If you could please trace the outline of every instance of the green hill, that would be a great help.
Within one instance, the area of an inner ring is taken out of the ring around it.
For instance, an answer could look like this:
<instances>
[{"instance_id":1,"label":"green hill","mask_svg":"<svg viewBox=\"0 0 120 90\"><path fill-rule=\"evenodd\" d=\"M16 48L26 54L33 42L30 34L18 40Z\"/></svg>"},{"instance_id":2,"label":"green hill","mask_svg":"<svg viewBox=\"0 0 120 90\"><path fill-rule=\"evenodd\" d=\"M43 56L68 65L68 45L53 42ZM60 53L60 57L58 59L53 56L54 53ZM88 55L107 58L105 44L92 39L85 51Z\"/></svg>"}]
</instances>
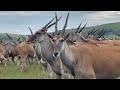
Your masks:
<instances>
[{"instance_id":1,"label":"green hill","mask_svg":"<svg viewBox=\"0 0 120 90\"><path fill-rule=\"evenodd\" d=\"M109 37L115 39L115 37L118 39L120 39L120 37L115 34L116 33L120 34L120 22L115 22L117 23L111 23L105 24L94 26L84 28L83 32L82 30L83 34L87 35L88 31L90 31L95 28L95 30L99 29L99 31L94 34L95 36L99 34L101 30L107 28L107 32L103 35L106 37ZM75 32L76 30L76 28L72 29L68 29L67 33L68 32ZM115 32L115 33L114 34L114 32Z\"/></svg>"},{"instance_id":2,"label":"green hill","mask_svg":"<svg viewBox=\"0 0 120 90\"><path fill-rule=\"evenodd\" d=\"M107 28L107 31L104 36L108 38L108 37L114 39L115 39L115 37L118 39L120 39L120 37L114 34L115 31L116 33L120 34L120 22L115 22L117 23L111 23L99 25L95 26L87 27L82 31L84 35L87 35L88 31L91 31L94 27L97 31L98 28L100 30L94 34L95 36L99 34L99 33L103 28ZM27 35L11 34L9 34L14 40L18 40L19 37L27 37ZM3 33L0 34L0 39L1 39L6 42L7 41L10 39ZM68 32L75 32L76 30L76 28L71 29L65 30ZM113 33L113 31L114 31L114 32Z\"/></svg>"},{"instance_id":3,"label":"green hill","mask_svg":"<svg viewBox=\"0 0 120 90\"><path fill-rule=\"evenodd\" d=\"M15 34L9 34L13 39L17 41L20 37L27 37L27 35L23 35ZM5 42L9 41L9 39L5 33L0 33L0 39L1 39Z\"/></svg>"}]
</instances>

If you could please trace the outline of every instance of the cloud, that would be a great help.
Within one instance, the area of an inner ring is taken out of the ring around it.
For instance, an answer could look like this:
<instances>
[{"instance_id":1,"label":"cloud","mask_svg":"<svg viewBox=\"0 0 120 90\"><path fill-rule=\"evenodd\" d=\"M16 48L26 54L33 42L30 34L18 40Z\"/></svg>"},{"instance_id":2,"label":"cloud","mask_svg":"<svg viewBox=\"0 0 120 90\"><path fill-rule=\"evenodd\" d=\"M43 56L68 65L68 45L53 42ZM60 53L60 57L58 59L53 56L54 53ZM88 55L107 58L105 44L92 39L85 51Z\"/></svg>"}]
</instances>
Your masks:
<instances>
[{"instance_id":1,"label":"cloud","mask_svg":"<svg viewBox=\"0 0 120 90\"><path fill-rule=\"evenodd\" d=\"M0 11L0 15L18 15L23 16L36 15L42 14L44 12L38 11L40 12L36 11Z\"/></svg>"},{"instance_id":2,"label":"cloud","mask_svg":"<svg viewBox=\"0 0 120 90\"><path fill-rule=\"evenodd\" d=\"M57 12L59 14L64 14L69 11L1 11L0 12L1 17L2 15L6 16L10 15L11 16L16 16L14 15L21 16L40 16L38 15L43 16L45 15L46 16L50 16L55 14L55 12Z\"/></svg>"},{"instance_id":3,"label":"cloud","mask_svg":"<svg viewBox=\"0 0 120 90\"><path fill-rule=\"evenodd\" d=\"M109 19L118 18L119 14L120 16L120 11L100 11L102 12L97 12L92 14L88 14L88 18L90 19L97 20Z\"/></svg>"},{"instance_id":4,"label":"cloud","mask_svg":"<svg viewBox=\"0 0 120 90\"><path fill-rule=\"evenodd\" d=\"M6 32L22 34L26 34L30 33L27 27L31 27L33 30L34 33L36 31L45 25L47 23L55 16L55 12L57 12L58 17L62 16L61 20L58 23L58 29L62 30L61 29L63 28L68 11L0 11L0 33L2 32ZM82 26L87 22L88 22L87 26L93 26L107 23L120 22L120 11L71 11L70 14L68 22L67 29L79 27L78 26L82 20L83 23ZM49 31L54 31L54 26L50 28Z\"/></svg>"}]
</instances>

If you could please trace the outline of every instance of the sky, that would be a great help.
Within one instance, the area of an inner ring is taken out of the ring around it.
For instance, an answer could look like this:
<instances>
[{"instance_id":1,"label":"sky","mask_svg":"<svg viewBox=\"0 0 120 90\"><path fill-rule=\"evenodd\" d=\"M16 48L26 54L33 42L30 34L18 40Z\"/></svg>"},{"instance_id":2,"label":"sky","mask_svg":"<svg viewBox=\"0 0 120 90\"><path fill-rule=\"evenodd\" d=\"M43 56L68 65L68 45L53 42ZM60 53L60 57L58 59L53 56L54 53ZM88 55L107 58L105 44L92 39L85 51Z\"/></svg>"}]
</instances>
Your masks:
<instances>
[{"instance_id":1,"label":"sky","mask_svg":"<svg viewBox=\"0 0 120 90\"><path fill-rule=\"evenodd\" d=\"M7 33L18 34L22 34L27 35L25 34L30 34L28 27L30 27L34 33L42 27L47 23L55 16L55 12L57 13L58 17L62 16L61 20L58 23L58 29L61 30L63 28L68 11L0 11L0 33ZM82 20L82 26L86 23L87 23L87 27L90 26L94 26L109 23L120 22L120 11L70 11L70 14L67 27L66 29L77 28ZM54 31L55 26L53 26L47 30L50 32Z\"/></svg>"}]
</instances>

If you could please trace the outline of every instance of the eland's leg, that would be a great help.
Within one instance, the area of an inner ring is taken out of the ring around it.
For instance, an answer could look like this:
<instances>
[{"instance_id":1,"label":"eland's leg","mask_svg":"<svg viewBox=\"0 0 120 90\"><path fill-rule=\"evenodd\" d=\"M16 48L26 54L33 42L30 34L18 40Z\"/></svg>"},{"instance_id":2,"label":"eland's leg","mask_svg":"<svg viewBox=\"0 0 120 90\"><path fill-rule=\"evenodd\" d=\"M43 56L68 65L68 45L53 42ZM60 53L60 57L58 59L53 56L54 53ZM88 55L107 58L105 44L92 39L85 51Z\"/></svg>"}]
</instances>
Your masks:
<instances>
[{"instance_id":1,"label":"eland's leg","mask_svg":"<svg viewBox=\"0 0 120 90\"><path fill-rule=\"evenodd\" d=\"M27 56L22 56L21 55L20 62L22 69L25 67L26 67L26 60Z\"/></svg>"},{"instance_id":2,"label":"eland's leg","mask_svg":"<svg viewBox=\"0 0 120 90\"><path fill-rule=\"evenodd\" d=\"M3 61L3 62L6 67L7 65L7 61L8 61L5 57Z\"/></svg>"},{"instance_id":3,"label":"eland's leg","mask_svg":"<svg viewBox=\"0 0 120 90\"><path fill-rule=\"evenodd\" d=\"M16 58L17 68L21 67L20 66L20 56L18 56L17 60Z\"/></svg>"},{"instance_id":4,"label":"eland's leg","mask_svg":"<svg viewBox=\"0 0 120 90\"><path fill-rule=\"evenodd\" d=\"M2 62L5 66L7 66L7 60L2 54L0 58Z\"/></svg>"},{"instance_id":5,"label":"eland's leg","mask_svg":"<svg viewBox=\"0 0 120 90\"><path fill-rule=\"evenodd\" d=\"M47 77L47 66L46 65L42 65L43 74L43 78L46 79Z\"/></svg>"},{"instance_id":6,"label":"eland's leg","mask_svg":"<svg viewBox=\"0 0 120 90\"><path fill-rule=\"evenodd\" d=\"M15 57L12 57L11 61L15 64L16 62L15 61Z\"/></svg>"},{"instance_id":7,"label":"eland's leg","mask_svg":"<svg viewBox=\"0 0 120 90\"><path fill-rule=\"evenodd\" d=\"M53 76L52 69L49 63L47 63L47 66L48 70L47 68L48 72L48 78L51 79L52 79Z\"/></svg>"},{"instance_id":8,"label":"eland's leg","mask_svg":"<svg viewBox=\"0 0 120 90\"><path fill-rule=\"evenodd\" d=\"M56 79L61 79L62 75L63 74L60 74L56 73Z\"/></svg>"},{"instance_id":9,"label":"eland's leg","mask_svg":"<svg viewBox=\"0 0 120 90\"><path fill-rule=\"evenodd\" d=\"M42 59L41 58L40 62L42 65L43 77L45 79L47 79L47 68L48 70L47 66L47 62Z\"/></svg>"},{"instance_id":10,"label":"eland's leg","mask_svg":"<svg viewBox=\"0 0 120 90\"><path fill-rule=\"evenodd\" d=\"M72 79L71 75L68 73L64 73L63 76L64 79Z\"/></svg>"}]
</instances>

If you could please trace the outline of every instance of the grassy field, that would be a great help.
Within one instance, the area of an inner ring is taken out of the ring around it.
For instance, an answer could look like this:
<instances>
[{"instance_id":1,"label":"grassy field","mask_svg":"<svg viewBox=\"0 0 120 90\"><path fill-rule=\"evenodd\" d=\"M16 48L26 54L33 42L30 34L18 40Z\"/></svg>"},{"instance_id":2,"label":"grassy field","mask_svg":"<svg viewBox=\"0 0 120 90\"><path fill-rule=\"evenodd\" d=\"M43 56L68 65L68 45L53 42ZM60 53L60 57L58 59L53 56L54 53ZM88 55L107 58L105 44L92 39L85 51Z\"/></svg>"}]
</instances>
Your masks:
<instances>
[{"instance_id":1,"label":"grassy field","mask_svg":"<svg viewBox=\"0 0 120 90\"><path fill-rule=\"evenodd\" d=\"M0 79L43 79L42 68L41 64L35 64L35 63L27 65L27 67L22 71L21 69L17 69L16 65L15 65L11 63L10 65L9 63L9 65L5 67L4 65L0 65ZM53 72L53 77L50 79L55 79L55 75ZM120 79L120 77L116 78L119 79ZM71 79L73 79L72 77Z\"/></svg>"},{"instance_id":2,"label":"grassy field","mask_svg":"<svg viewBox=\"0 0 120 90\"><path fill-rule=\"evenodd\" d=\"M10 63L5 67L4 65L0 65L0 79L43 79L42 68L41 64L32 63L32 64L27 65L26 69L25 67L24 70L19 69L16 67L17 66L12 63ZM54 78L54 74L53 72L53 77L51 78Z\"/></svg>"}]
</instances>

